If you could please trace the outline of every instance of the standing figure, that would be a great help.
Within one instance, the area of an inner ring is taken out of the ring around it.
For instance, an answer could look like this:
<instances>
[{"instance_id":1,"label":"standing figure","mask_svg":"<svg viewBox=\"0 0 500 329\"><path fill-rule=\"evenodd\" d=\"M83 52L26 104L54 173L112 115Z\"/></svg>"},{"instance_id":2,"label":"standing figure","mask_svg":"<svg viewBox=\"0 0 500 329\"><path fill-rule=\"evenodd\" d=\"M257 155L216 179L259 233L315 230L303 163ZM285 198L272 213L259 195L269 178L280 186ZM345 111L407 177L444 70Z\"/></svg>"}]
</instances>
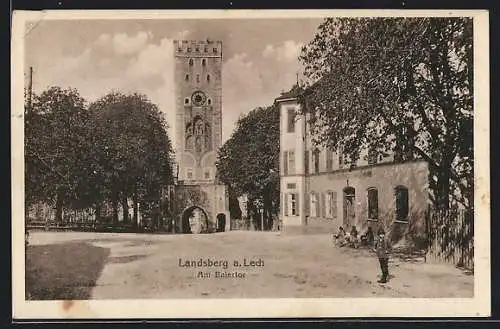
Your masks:
<instances>
[{"instance_id":1,"label":"standing figure","mask_svg":"<svg viewBox=\"0 0 500 329\"><path fill-rule=\"evenodd\" d=\"M385 236L385 232L383 228L379 228L378 232L378 236L375 245L376 252L378 257L382 274L382 278L376 282L381 283L386 283L388 279L389 275L388 267L389 255L389 245L387 241Z\"/></svg>"}]
</instances>

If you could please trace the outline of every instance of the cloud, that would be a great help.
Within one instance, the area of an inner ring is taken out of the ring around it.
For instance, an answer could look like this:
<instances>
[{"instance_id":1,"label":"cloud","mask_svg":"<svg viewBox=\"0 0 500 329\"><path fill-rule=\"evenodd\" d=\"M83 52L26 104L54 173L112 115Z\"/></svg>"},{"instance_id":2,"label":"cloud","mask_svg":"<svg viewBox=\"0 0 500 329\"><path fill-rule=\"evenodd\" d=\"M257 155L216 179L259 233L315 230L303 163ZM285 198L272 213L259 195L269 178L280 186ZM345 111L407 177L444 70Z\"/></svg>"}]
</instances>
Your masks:
<instances>
[{"instance_id":1,"label":"cloud","mask_svg":"<svg viewBox=\"0 0 500 329\"><path fill-rule=\"evenodd\" d=\"M129 36L123 33L115 34L112 38L112 42L115 53L121 55L126 55L133 54L141 50L148 42L152 37L151 32L146 32L142 31L133 36Z\"/></svg>"},{"instance_id":2,"label":"cloud","mask_svg":"<svg viewBox=\"0 0 500 329\"><path fill-rule=\"evenodd\" d=\"M264 58L269 58L274 59L278 61L285 61L289 62L297 60L300 54L303 43L292 40L288 40L283 42L283 44L276 47L272 44L268 44L264 49L262 54Z\"/></svg>"}]
</instances>

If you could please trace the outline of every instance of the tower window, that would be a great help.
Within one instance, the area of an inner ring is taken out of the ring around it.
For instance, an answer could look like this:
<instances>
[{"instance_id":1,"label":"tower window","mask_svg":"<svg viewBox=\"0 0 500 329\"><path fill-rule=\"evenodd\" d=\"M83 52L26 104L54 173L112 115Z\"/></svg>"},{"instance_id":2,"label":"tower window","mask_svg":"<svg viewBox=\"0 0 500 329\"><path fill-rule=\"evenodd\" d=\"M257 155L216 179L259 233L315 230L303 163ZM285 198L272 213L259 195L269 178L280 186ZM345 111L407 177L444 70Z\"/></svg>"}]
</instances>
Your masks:
<instances>
[{"instance_id":1,"label":"tower window","mask_svg":"<svg viewBox=\"0 0 500 329\"><path fill-rule=\"evenodd\" d=\"M189 104L189 99L187 96L184 100L184 104Z\"/></svg>"},{"instance_id":2,"label":"tower window","mask_svg":"<svg viewBox=\"0 0 500 329\"><path fill-rule=\"evenodd\" d=\"M202 66L206 66L206 59L203 59L202 62Z\"/></svg>"},{"instance_id":3,"label":"tower window","mask_svg":"<svg viewBox=\"0 0 500 329\"><path fill-rule=\"evenodd\" d=\"M208 105L211 105L212 104L212 100L210 99L208 99L207 103L208 101Z\"/></svg>"},{"instance_id":4,"label":"tower window","mask_svg":"<svg viewBox=\"0 0 500 329\"><path fill-rule=\"evenodd\" d=\"M189 65L192 66L194 65L194 60L192 59L189 60Z\"/></svg>"},{"instance_id":5,"label":"tower window","mask_svg":"<svg viewBox=\"0 0 500 329\"><path fill-rule=\"evenodd\" d=\"M185 81L189 81L189 74L186 74L185 77Z\"/></svg>"},{"instance_id":6,"label":"tower window","mask_svg":"<svg viewBox=\"0 0 500 329\"><path fill-rule=\"evenodd\" d=\"M210 82L210 74L208 74L207 77L207 82Z\"/></svg>"}]
</instances>

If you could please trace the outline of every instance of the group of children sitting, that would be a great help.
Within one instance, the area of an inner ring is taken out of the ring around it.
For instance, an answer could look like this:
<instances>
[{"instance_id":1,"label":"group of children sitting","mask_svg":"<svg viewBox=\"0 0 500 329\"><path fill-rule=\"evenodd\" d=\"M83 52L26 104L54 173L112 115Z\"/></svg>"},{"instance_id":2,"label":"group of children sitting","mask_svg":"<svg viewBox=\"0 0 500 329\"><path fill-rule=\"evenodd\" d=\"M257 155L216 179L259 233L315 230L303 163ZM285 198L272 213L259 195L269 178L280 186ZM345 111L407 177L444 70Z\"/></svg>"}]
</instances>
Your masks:
<instances>
[{"instance_id":1,"label":"group of children sitting","mask_svg":"<svg viewBox=\"0 0 500 329\"><path fill-rule=\"evenodd\" d=\"M352 227L350 232L346 232L341 225L338 232L334 237L335 241L334 240L335 245L340 247L347 246L357 248L361 245L368 246L373 246L374 242L374 233L371 227L368 227L367 232L360 236L355 226Z\"/></svg>"}]
</instances>

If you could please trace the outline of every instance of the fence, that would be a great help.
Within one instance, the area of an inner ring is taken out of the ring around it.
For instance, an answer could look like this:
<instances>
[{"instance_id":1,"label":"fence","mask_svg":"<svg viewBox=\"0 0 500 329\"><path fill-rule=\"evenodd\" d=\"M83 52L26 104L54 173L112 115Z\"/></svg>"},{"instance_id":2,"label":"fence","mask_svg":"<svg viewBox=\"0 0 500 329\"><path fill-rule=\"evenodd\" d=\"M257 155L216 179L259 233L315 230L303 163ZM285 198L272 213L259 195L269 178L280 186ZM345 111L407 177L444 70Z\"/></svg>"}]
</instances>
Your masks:
<instances>
[{"instance_id":1,"label":"fence","mask_svg":"<svg viewBox=\"0 0 500 329\"><path fill-rule=\"evenodd\" d=\"M427 226L428 248L426 258L427 262L447 263L466 268L473 269L474 265L474 221L473 210L439 210L430 208L426 214Z\"/></svg>"}]
</instances>

